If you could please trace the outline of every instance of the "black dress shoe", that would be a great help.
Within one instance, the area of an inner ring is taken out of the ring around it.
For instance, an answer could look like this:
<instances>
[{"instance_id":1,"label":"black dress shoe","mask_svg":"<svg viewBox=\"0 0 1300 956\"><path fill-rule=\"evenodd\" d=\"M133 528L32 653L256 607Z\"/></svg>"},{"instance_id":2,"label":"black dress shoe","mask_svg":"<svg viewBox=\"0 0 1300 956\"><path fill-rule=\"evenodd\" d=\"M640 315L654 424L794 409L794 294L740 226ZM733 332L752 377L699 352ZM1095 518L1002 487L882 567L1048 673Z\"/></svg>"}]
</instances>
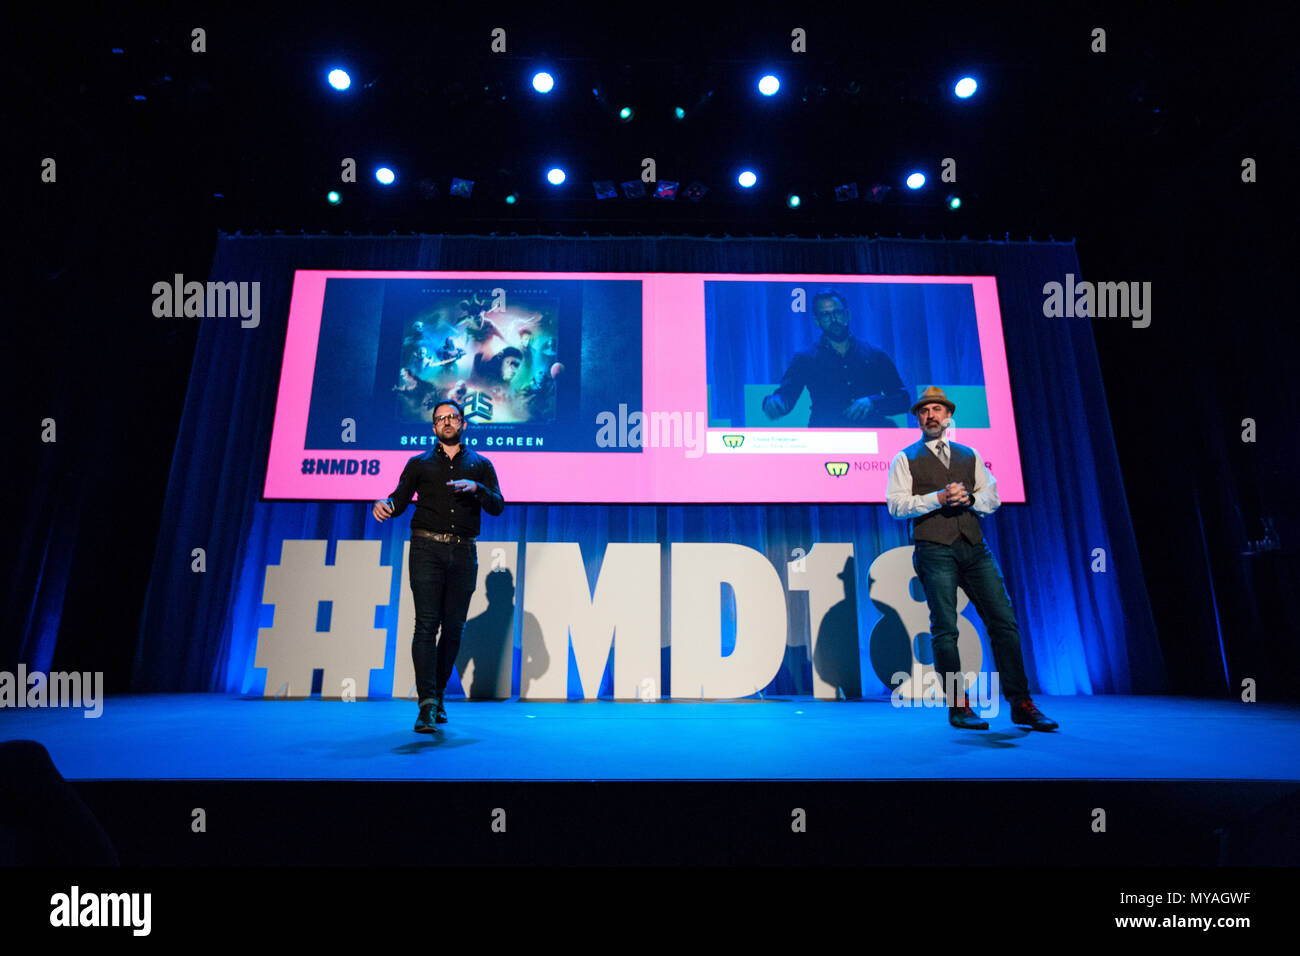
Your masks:
<instances>
[{"instance_id":1,"label":"black dress shoe","mask_svg":"<svg viewBox=\"0 0 1300 956\"><path fill-rule=\"evenodd\" d=\"M989 726L987 722L979 718L969 706L949 707L949 723L954 727L963 729L986 730Z\"/></svg>"},{"instance_id":2,"label":"black dress shoe","mask_svg":"<svg viewBox=\"0 0 1300 956\"><path fill-rule=\"evenodd\" d=\"M436 711L435 718L437 724L444 724L448 722L448 719L444 704L443 694L439 694L436 699Z\"/></svg>"},{"instance_id":3,"label":"black dress shoe","mask_svg":"<svg viewBox=\"0 0 1300 956\"><path fill-rule=\"evenodd\" d=\"M1015 724L1026 726L1033 730L1046 731L1052 731L1058 728L1058 723L1051 720L1041 713L1030 698L1026 698L1012 704L1012 719Z\"/></svg>"},{"instance_id":4,"label":"black dress shoe","mask_svg":"<svg viewBox=\"0 0 1300 956\"><path fill-rule=\"evenodd\" d=\"M414 726L414 731L420 733L427 733L431 734L435 732L434 717L435 701L430 700L421 703L419 710L419 714Z\"/></svg>"}]
</instances>

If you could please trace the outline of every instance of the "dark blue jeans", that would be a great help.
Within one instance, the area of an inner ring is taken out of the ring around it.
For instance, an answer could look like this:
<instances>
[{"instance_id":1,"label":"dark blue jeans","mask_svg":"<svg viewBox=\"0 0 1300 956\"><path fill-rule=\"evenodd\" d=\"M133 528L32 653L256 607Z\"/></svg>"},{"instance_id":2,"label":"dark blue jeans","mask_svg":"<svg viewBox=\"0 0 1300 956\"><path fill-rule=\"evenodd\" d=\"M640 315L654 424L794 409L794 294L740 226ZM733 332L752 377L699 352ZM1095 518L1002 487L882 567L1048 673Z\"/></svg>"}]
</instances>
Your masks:
<instances>
[{"instance_id":1,"label":"dark blue jeans","mask_svg":"<svg viewBox=\"0 0 1300 956\"><path fill-rule=\"evenodd\" d=\"M429 700L442 693L448 681L457 656L471 597L476 587L478 570L476 546L472 543L450 544L419 536L411 536L408 571L415 609L415 623L412 651L419 701Z\"/></svg>"},{"instance_id":2,"label":"dark blue jeans","mask_svg":"<svg viewBox=\"0 0 1300 956\"><path fill-rule=\"evenodd\" d=\"M951 546L924 540L914 540L914 566L925 592L931 620L931 642L935 669L943 679L945 692L952 686L961 687L961 671L958 647L957 606L956 588L960 585L972 602L985 626L1003 693L1008 701L1014 702L1029 695L1016 620L1002 577L993 556L984 543L973 545L960 535Z\"/></svg>"}]
</instances>

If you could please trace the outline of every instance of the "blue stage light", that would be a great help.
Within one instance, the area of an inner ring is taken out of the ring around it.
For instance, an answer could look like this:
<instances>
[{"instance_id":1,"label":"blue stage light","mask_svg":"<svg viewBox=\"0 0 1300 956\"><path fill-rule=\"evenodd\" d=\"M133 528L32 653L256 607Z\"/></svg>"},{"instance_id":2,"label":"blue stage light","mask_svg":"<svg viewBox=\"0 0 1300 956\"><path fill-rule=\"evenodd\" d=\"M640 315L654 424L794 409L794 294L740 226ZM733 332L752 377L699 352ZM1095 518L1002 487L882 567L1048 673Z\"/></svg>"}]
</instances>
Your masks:
<instances>
[{"instance_id":1,"label":"blue stage light","mask_svg":"<svg viewBox=\"0 0 1300 956\"><path fill-rule=\"evenodd\" d=\"M508 204L515 204L518 199L517 193L512 192L505 197L505 202Z\"/></svg>"},{"instance_id":2,"label":"blue stage light","mask_svg":"<svg viewBox=\"0 0 1300 956\"><path fill-rule=\"evenodd\" d=\"M553 185L560 185L565 181L566 175L563 169L557 167L549 170L546 175L547 180Z\"/></svg>"},{"instance_id":3,"label":"blue stage light","mask_svg":"<svg viewBox=\"0 0 1300 956\"><path fill-rule=\"evenodd\" d=\"M536 73L532 80L533 88L540 93L548 93L554 88L554 79L549 73L543 72Z\"/></svg>"},{"instance_id":4,"label":"blue stage light","mask_svg":"<svg viewBox=\"0 0 1300 956\"><path fill-rule=\"evenodd\" d=\"M749 170L745 170L740 173L738 177L738 184L745 188L751 188L756 184L757 178L755 173Z\"/></svg>"},{"instance_id":5,"label":"blue stage light","mask_svg":"<svg viewBox=\"0 0 1300 956\"><path fill-rule=\"evenodd\" d=\"M962 77L956 84L954 88L955 95L960 98L968 98L977 90L977 83L975 79L971 77Z\"/></svg>"},{"instance_id":6,"label":"blue stage light","mask_svg":"<svg viewBox=\"0 0 1300 956\"><path fill-rule=\"evenodd\" d=\"M921 188L926 183L926 178L924 174L920 172L914 172L907 176L906 185L913 190Z\"/></svg>"},{"instance_id":7,"label":"blue stage light","mask_svg":"<svg viewBox=\"0 0 1300 956\"><path fill-rule=\"evenodd\" d=\"M687 112L681 107L679 106L674 108L674 118L678 120L683 120Z\"/></svg>"},{"instance_id":8,"label":"blue stage light","mask_svg":"<svg viewBox=\"0 0 1300 956\"><path fill-rule=\"evenodd\" d=\"M769 74L764 76L759 80L758 87L760 92L766 96L772 96L779 90L780 86L778 78L773 75Z\"/></svg>"},{"instance_id":9,"label":"blue stage light","mask_svg":"<svg viewBox=\"0 0 1300 956\"><path fill-rule=\"evenodd\" d=\"M336 191L332 190L327 193L327 201L332 205L337 205L341 203L341 195Z\"/></svg>"},{"instance_id":10,"label":"blue stage light","mask_svg":"<svg viewBox=\"0 0 1300 956\"><path fill-rule=\"evenodd\" d=\"M395 180L395 174L389 167L379 167L375 172L375 176L378 182L385 185L391 185Z\"/></svg>"},{"instance_id":11,"label":"blue stage light","mask_svg":"<svg viewBox=\"0 0 1300 956\"><path fill-rule=\"evenodd\" d=\"M342 91L348 89L351 84L350 76L346 71L337 68L330 71L327 78L329 83L334 89Z\"/></svg>"},{"instance_id":12,"label":"blue stage light","mask_svg":"<svg viewBox=\"0 0 1300 956\"><path fill-rule=\"evenodd\" d=\"M634 116L634 110L630 107L625 106L619 110L618 116L622 122L629 122Z\"/></svg>"},{"instance_id":13,"label":"blue stage light","mask_svg":"<svg viewBox=\"0 0 1300 956\"><path fill-rule=\"evenodd\" d=\"M962 203L960 197L955 194L951 194L946 198L946 203L949 209L954 211L960 208Z\"/></svg>"},{"instance_id":14,"label":"blue stage light","mask_svg":"<svg viewBox=\"0 0 1300 956\"><path fill-rule=\"evenodd\" d=\"M800 197L796 194L791 193L787 197L787 206L790 208L797 208L801 203Z\"/></svg>"}]
</instances>

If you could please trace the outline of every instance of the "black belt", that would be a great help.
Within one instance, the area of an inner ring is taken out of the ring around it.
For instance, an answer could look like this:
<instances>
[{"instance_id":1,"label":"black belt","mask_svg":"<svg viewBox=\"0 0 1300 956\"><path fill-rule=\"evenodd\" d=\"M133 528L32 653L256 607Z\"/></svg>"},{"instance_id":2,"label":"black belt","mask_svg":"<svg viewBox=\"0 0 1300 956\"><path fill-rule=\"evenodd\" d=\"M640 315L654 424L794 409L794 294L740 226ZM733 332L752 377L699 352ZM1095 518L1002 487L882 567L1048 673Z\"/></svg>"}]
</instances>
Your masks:
<instances>
[{"instance_id":1,"label":"black belt","mask_svg":"<svg viewBox=\"0 0 1300 956\"><path fill-rule=\"evenodd\" d=\"M466 543L473 543L476 537L470 536L463 536L447 533L437 532L433 532L421 529L412 529L412 535L431 539L443 543L457 544Z\"/></svg>"}]
</instances>

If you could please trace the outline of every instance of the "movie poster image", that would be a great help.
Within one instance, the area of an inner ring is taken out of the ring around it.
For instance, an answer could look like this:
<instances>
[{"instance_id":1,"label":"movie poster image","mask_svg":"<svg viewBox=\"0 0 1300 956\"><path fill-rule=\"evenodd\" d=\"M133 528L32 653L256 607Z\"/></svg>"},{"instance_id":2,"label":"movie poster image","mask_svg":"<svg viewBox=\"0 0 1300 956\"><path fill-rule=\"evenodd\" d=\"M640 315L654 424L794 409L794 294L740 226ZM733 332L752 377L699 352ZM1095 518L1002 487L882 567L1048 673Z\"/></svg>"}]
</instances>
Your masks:
<instances>
[{"instance_id":1,"label":"movie poster image","mask_svg":"<svg viewBox=\"0 0 1300 956\"><path fill-rule=\"evenodd\" d=\"M559 301L542 295L506 296L503 292L494 297L476 292L465 298L450 296L436 298L405 323L393 387L399 422L427 422L435 403L450 398L463 406L470 421L502 423L555 422L557 394L566 367L559 360L558 321Z\"/></svg>"}]
</instances>

